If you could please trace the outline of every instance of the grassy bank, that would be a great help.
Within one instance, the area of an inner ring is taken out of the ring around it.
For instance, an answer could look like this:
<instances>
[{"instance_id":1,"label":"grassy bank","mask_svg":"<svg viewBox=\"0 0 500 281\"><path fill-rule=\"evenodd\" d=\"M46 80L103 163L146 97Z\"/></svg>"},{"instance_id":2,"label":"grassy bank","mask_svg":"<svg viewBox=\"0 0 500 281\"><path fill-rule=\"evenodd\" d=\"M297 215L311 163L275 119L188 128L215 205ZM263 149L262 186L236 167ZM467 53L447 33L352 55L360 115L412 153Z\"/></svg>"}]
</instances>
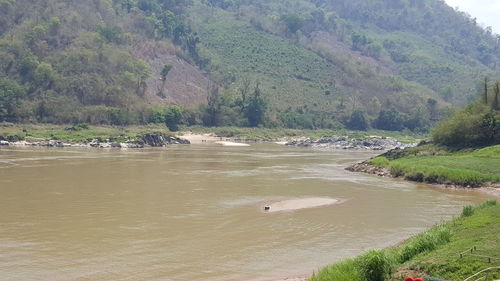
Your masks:
<instances>
[{"instance_id":1,"label":"grassy bank","mask_svg":"<svg viewBox=\"0 0 500 281\"><path fill-rule=\"evenodd\" d=\"M8 137L16 137L23 140L48 140L48 139L65 141L80 142L90 139L101 139L105 140L110 139L115 141L134 140L139 135L152 132L160 132L169 135L173 134L162 124L138 126L105 126L83 125L64 125L42 124L22 124L0 123L0 136L6 139ZM348 136L352 138L362 139L374 135L393 138L402 142L411 143L417 142L426 136L409 132L399 132L375 130L363 131L335 130L302 130L278 128L222 127L210 127L194 126L192 127L181 127L181 131L188 131L198 134L214 134L221 137L229 137L249 139L270 140L275 140L285 138L295 138L304 137L315 139L339 136Z\"/></svg>"},{"instance_id":2,"label":"grassy bank","mask_svg":"<svg viewBox=\"0 0 500 281\"><path fill-rule=\"evenodd\" d=\"M458 217L448 222L435 226L427 231L412 238L397 246L381 250L372 250L360 256L333 264L322 269L311 277L310 281L366 281L402 280L409 276L422 278L428 276L452 281L464 279L486 268L500 266L500 236L500 205L495 201L488 201L480 205L464 207L462 214ZM488 278L500 278L500 271L494 271ZM463 253L462 258L459 253Z\"/></svg>"},{"instance_id":3,"label":"grassy bank","mask_svg":"<svg viewBox=\"0 0 500 281\"><path fill-rule=\"evenodd\" d=\"M424 182L476 187L491 182L500 182L500 145L493 146L476 150L468 150L452 151L446 148L433 145L425 145L400 151L392 151L368 161L369 163L376 166L388 168L393 176L399 177L403 177L409 180Z\"/></svg>"},{"instance_id":4,"label":"grassy bank","mask_svg":"<svg viewBox=\"0 0 500 281\"><path fill-rule=\"evenodd\" d=\"M172 133L163 125L133 126L127 126L123 127L117 126L97 126L81 124L79 125L60 125L38 124L22 124L0 123L0 137L5 139L16 140L16 139L29 141L52 140L56 140L72 142L82 142L95 139L101 141L122 142L130 140L137 140L139 136L146 133L157 132L172 135Z\"/></svg>"}]
</instances>

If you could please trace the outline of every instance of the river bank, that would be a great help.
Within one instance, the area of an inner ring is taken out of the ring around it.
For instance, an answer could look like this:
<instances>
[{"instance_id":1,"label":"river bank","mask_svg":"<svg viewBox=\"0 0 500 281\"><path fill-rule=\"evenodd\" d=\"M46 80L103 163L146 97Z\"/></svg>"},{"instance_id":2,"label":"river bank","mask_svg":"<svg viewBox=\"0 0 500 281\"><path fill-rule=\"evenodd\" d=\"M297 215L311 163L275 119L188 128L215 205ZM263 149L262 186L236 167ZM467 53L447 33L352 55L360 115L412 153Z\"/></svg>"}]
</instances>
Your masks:
<instances>
[{"instance_id":1,"label":"river bank","mask_svg":"<svg viewBox=\"0 0 500 281\"><path fill-rule=\"evenodd\" d=\"M158 133L148 133L137 137L135 140L129 140L121 142L108 139L104 139L99 138L95 139L90 139L80 142L64 141L51 139L45 140L16 140L10 141L3 139L0 140L0 146L29 147L46 147L69 148L110 148L135 149L149 147L162 147L174 144L191 144L188 140L182 138L174 137Z\"/></svg>"},{"instance_id":2,"label":"river bank","mask_svg":"<svg viewBox=\"0 0 500 281\"><path fill-rule=\"evenodd\" d=\"M288 146L309 147L316 149L329 150L341 149L348 150L387 150L397 148L402 148L414 146L418 140L413 136L407 136L401 133L381 131L370 131L366 132L339 130L300 130L256 128L216 128L188 127L177 133L170 132L162 124L142 126L99 126L83 124L71 125L35 124L22 124L0 123L0 145L9 146L73 147L112 148L128 148L159 147L172 144L184 144L191 143L196 144L220 142L245 143L249 144L261 142L283 144Z\"/></svg>"},{"instance_id":3,"label":"river bank","mask_svg":"<svg viewBox=\"0 0 500 281\"><path fill-rule=\"evenodd\" d=\"M316 281L334 280L339 281L371 280L374 276L379 277L375 280L402 280L407 277L424 278L428 280L463 280L486 269L500 265L498 235L500 228L500 205L495 201L490 200L480 205L464 207L460 216L435 226L430 229L394 246L380 250L372 250L362 255L333 264L324 268L312 276L309 280ZM500 277L500 273L497 269L476 277L484 277L487 273L491 280Z\"/></svg>"},{"instance_id":4,"label":"river bank","mask_svg":"<svg viewBox=\"0 0 500 281\"><path fill-rule=\"evenodd\" d=\"M352 165L345 169L354 172L360 172L385 177L399 178L410 181L421 182L435 185L442 188L473 189L488 193L500 197L500 146L493 146L475 150L450 151L449 149L431 144L425 144L420 146L404 150L396 149L387 152L371 159Z\"/></svg>"}]
</instances>

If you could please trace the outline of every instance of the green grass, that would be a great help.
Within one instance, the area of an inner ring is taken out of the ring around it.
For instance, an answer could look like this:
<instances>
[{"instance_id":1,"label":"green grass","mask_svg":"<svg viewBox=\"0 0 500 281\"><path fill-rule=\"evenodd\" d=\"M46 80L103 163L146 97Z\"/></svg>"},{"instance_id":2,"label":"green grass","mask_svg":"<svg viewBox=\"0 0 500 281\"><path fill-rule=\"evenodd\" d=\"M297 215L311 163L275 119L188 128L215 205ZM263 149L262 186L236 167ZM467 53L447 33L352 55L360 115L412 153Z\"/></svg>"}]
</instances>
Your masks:
<instances>
[{"instance_id":1,"label":"green grass","mask_svg":"<svg viewBox=\"0 0 500 281\"><path fill-rule=\"evenodd\" d=\"M404 177L410 180L433 183L452 184L476 187L488 182L500 182L500 145L477 150L454 151L449 151L432 146L408 149L408 152L403 151L390 153L385 157L379 157L369 160L371 164L388 168L393 176ZM394 155L397 153L401 155Z\"/></svg>"},{"instance_id":2,"label":"green grass","mask_svg":"<svg viewBox=\"0 0 500 281\"><path fill-rule=\"evenodd\" d=\"M339 100L335 95L324 95L325 91L332 90L333 86L331 77L337 77L341 76L341 71L326 60L313 52L295 44L290 40L257 30L249 24L243 21L236 20L231 13L215 9L214 16L203 23L198 23L199 35L212 64L211 68L228 77L237 79L231 88L236 88L243 78L249 79L253 82L258 81L274 108L284 109L289 106L306 105L331 111L330 104ZM205 7L200 7L192 10L195 15L194 21L207 15Z\"/></svg>"},{"instance_id":3,"label":"green grass","mask_svg":"<svg viewBox=\"0 0 500 281\"><path fill-rule=\"evenodd\" d=\"M397 246L378 251L370 251L360 256L330 265L322 269L311 277L310 281L329 281L402 280L407 276L422 277L426 275L447 280L462 280L485 268L500 266L500 259L491 259L491 263L484 257L465 255L461 258L459 253L466 252L472 248L477 247L471 254L496 258L500 258L500 214L500 205L495 201L488 201L480 205L466 207L472 211L471 215L458 217L448 222L436 226L408 240ZM500 278L500 272L496 271L490 278Z\"/></svg>"},{"instance_id":4,"label":"green grass","mask_svg":"<svg viewBox=\"0 0 500 281\"><path fill-rule=\"evenodd\" d=\"M157 132L163 133L169 135L173 135L165 126L161 125L133 126L119 127L121 126L108 126L74 125L76 126L64 125L34 124L20 124L0 123L0 136L6 138L10 136L15 136L28 141L51 140L56 140L72 142L82 142L94 139L105 141L119 142L139 139L137 137L146 133Z\"/></svg>"}]
</instances>

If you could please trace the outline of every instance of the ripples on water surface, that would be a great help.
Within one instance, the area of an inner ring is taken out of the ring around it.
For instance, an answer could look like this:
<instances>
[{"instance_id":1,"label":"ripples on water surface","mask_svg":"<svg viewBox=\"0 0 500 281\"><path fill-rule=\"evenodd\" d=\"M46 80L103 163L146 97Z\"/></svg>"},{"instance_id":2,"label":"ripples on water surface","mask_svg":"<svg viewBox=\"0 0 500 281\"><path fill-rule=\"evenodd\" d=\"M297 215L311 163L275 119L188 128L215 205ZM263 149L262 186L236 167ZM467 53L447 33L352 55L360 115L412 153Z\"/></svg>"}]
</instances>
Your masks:
<instances>
[{"instance_id":1,"label":"ripples on water surface","mask_svg":"<svg viewBox=\"0 0 500 281\"><path fill-rule=\"evenodd\" d=\"M249 147L221 147L212 145L184 146L155 149L121 151L73 149L0 148L0 280L7 280L153 280L265 280L308 273L319 267L344 257L355 255L367 249L388 246L459 212L462 205L485 200L486 196L473 192L447 191L422 185L352 173L343 170L347 165L370 157L374 153L338 151L329 152L262 144ZM269 214L261 212L262 205L268 201L309 196L343 198L345 203L321 208Z\"/></svg>"}]
</instances>

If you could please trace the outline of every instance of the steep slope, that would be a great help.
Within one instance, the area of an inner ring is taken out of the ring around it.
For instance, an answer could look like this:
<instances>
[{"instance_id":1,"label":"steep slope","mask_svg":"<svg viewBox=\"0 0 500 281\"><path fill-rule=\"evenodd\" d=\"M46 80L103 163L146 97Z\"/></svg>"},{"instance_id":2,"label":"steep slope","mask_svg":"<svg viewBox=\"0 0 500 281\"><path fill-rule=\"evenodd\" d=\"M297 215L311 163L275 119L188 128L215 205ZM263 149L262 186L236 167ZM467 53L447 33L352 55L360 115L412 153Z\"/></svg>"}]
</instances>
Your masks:
<instances>
[{"instance_id":1,"label":"steep slope","mask_svg":"<svg viewBox=\"0 0 500 281\"><path fill-rule=\"evenodd\" d=\"M222 80L229 81L231 91L236 94L246 79L258 80L276 112L273 116L286 124L290 111L295 115L323 115L347 123L352 113L360 109L375 118L383 108L395 107L399 111L407 114L406 119L415 117L423 119L416 123L423 125L440 118L440 109L450 105L461 106L474 100L481 80L488 76L493 79L500 77L496 66L500 59L499 41L490 30L484 30L465 14L457 12L440 0L412 1L387 0L319 1L294 0L290 1L237 1L214 0L205 5L197 0L190 12L192 25L199 33L204 52L212 61L211 70L219 74ZM323 126L323 122L316 120L314 126Z\"/></svg>"},{"instance_id":2,"label":"steep slope","mask_svg":"<svg viewBox=\"0 0 500 281\"><path fill-rule=\"evenodd\" d=\"M3 82L5 92L9 92L8 87L18 88L19 92L0 104L0 120L19 121L33 120L59 123L82 122L123 124L148 122L152 114L152 108L167 104L195 105L206 102L208 80L194 65L192 60L183 47L191 40L192 34L184 26L182 15L187 4L180 1L167 6L156 1L61 1L4 0L0 2L3 14L0 23L0 59L1 65L0 78ZM162 81L161 72L165 65L172 65L172 70L168 73L166 81ZM176 33L164 27L176 28ZM164 24L165 17L170 21Z\"/></svg>"}]
</instances>

